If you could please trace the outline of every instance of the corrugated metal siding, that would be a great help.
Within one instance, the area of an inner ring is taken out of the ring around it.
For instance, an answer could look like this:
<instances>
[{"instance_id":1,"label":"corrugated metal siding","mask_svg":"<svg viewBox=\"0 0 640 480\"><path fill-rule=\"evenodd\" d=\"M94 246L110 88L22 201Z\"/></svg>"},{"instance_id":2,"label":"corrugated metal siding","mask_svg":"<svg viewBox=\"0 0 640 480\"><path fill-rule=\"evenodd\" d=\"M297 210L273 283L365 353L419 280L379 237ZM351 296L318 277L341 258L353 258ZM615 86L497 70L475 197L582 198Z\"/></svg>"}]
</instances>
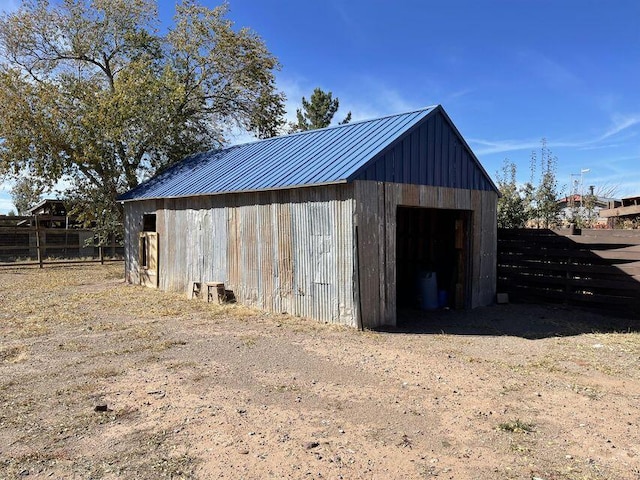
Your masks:
<instances>
[{"instance_id":1,"label":"corrugated metal siding","mask_svg":"<svg viewBox=\"0 0 640 480\"><path fill-rule=\"evenodd\" d=\"M180 197L233 192L243 192L343 182L350 178L367 162L440 107L429 107L417 111L371 120L284 136L192 156L121 196L122 200L153 198Z\"/></svg>"},{"instance_id":2,"label":"corrugated metal siding","mask_svg":"<svg viewBox=\"0 0 640 480\"><path fill-rule=\"evenodd\" d=\"M494 185L464 141L442 112L438 109L424 121L413 127L398 140L377 155L350 179L435 186L486 191L495 191Z\"/></svg>"},{"instance_id":3,"label":"corrugated metal siding","mask_svg":"<svg viewBox=\"0 0 640 480\"><path fill-rule=\"evenodd\" d=\"M165 290L186 291L191 281L224 281L228 289L232 289L239 302L275 312L284 312L328 322L356 326L353 283L353 236L352 223L354 203L350 184L324 187L254 193L126 203L127 275L132 283L137 283L137 234L141 229L143 213L156 213L160 247L160 287Z\"/></svg>"}]
</instances>

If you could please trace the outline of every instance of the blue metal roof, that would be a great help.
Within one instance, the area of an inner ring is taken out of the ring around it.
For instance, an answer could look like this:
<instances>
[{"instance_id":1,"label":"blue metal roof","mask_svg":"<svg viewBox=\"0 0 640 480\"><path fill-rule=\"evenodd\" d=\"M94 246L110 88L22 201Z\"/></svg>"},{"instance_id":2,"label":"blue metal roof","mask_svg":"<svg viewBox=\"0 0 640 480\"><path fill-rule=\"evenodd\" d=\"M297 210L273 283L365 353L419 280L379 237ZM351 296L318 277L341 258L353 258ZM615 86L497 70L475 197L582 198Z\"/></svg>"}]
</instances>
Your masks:
<instances>
[{"instance_id":1,"label":"blue metal roof","mask_svg":"<svg viewBox=\"0 0 640 480\"><path fill-rule=\"evenodd\" d=\"M253 191L347 182L376 155L439 107L433 106L416 111L369 120L282 136L193 155L178 163L119 197L120 200L129 200L180 197L224 193Z\"/></svg>"}]
</instances>

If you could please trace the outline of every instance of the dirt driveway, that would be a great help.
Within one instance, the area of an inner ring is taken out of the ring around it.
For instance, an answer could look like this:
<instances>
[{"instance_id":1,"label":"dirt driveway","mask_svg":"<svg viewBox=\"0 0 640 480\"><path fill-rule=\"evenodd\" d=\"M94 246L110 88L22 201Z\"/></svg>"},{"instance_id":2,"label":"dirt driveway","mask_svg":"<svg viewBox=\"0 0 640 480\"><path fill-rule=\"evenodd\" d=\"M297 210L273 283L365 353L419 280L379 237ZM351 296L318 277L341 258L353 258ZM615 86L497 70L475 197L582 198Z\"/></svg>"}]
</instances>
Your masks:
<instances>
[{"instance_id":1,"label":"dirt driveway","mask_svg":"<svg viewBox=\"0 0 640 480\"><path fill-rule=\"evenodd\" d=\"M123 284L121 265L16 270L0 269L0 478L138 478L263 479L267 478L386 479L442 478L447 479L640 479L640 329L637 324L564 309L513 305L425 315L401 329L385 332L360 332L286 316L265 314L237 306L222 307L177 295Z\"/></svg>"}]
</instances>

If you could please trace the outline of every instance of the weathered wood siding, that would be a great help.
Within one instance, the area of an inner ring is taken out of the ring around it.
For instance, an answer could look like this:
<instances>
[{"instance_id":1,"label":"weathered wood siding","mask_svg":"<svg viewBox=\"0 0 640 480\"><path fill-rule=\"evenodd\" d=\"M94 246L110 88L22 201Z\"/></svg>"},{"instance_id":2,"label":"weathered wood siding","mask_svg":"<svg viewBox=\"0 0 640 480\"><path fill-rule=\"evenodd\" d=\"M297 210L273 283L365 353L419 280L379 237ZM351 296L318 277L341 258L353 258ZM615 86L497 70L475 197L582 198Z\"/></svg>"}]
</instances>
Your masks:
<instances>
[{"instance_id":1,"label":"weathered wood siding","mask_svg":"<svg viewBox=\"0 0 640 480\"><path fill-rule=\"evenodd\" d=\"M124 241L125 277L127 282L134 284L140 284L139 267L139 235L143 228L143 216L146 214L155 214L159 204L161 205L163 201L149 200L143 201L131 202L125 203L124 236Z\"/></svg>"},{"instance_id":2,"label":"weathered wood siding","mask_svg":"<svg viewBox=\"0 0 640 480\"><path fill-rule=\"evenodd\" d=\"M355 181L354 186L359 274L356 283L359 289L361 323L365 328L396 324L396 223L398 206L409 206L440 209L471 211L470 231L471 255L467 282L470 287L469 306L473 307L490 304L494 301L496 288L496 210L497 194L492 191L483 191L366 181Z\"/></svg>"},{"instance_id":3,"label":"weathered wood siding","mask_svg":"<svg viewBox=\"0 0 640 480\"><path fill-rule=\"evenodd\" d=\"M311 188L173 199L126 203L127 267L127 281L138 283L137 236L142 227L142 218L145 213L157 213L157 230L159 234L160 289L185 292L191 281L224 281L227 289L232 290L239 302L273 312L285 312L329 322L356 326L353 283L353 185L336 185Z\"/></svg>"}]
</instances>

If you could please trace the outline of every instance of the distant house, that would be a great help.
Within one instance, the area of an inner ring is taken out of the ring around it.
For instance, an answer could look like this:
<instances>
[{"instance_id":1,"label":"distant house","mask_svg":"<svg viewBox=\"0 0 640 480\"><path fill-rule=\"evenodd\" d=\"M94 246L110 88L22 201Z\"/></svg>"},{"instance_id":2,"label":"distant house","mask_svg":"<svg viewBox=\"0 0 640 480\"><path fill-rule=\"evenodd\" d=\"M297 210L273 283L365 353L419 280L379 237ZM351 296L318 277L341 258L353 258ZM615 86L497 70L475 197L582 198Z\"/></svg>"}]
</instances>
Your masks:
<instances>
[{"instance_id":1,"label":"distant house","mask_svg":"<svg viewBox=\"0 0 640 480\"><path fill-rule=\"evenodd\" d=\"M606 228L608 225L607 218L601 214L602 211L620 203L619 201L611 198L599 197L595 197L595 201L592 205L588 205L591 200L590 195L589 197L578 194L573 194L562 198L558 200L561 210L562 223L566 226L575 223L575 218L578 217L588 220L592 227Z\"/></svg>"},{"instance_id":2,"label":"distant house","mask_svg":"<svg viewBox=\"0 0 640 480\"><path fill-rule=\"evenodd\" d=\"M63 216L67 216L67 210L64 201L56 199L44 199L34 206L29 209L29 215L40 215Z\"/></svg>"},{"instance_id":3,"label":"distant house","mask_svg":"<svg viewBox=\"0 0 640 480\"><path fill-rule=\"evenodd\" d=\"M222 281L240 302L274 312L280 312L363 328L395 324L407 308L443 306L469 308L493 303L496 289L496 218L497 188L441 106L434 106L407 113L274 138L193 155L120 197L125 210L125 268L127 281L175 291L186 291L193 282ZM437 306L425 301L438 289Z\"/></svg>"},{"instance_id":4,"label":"distant house","mask_svg":"<svg viewBox=\"0 0 640 480\"><path fill-rule=\"evenodd\" d=\"M624 222L626 221L636 225L636 229L640 221L640 196L625 197L619 202L610 204L607 209L600 210L600 215L607 218L611 221L620 221Z\"/></svg>"},{"instance_id":5,"label":"distant house","mask_svg":"<svg viewBox=\"0 0 640 480\"><path fill-rule=\"evenodd\" d=\"M28 212L31 218L22 222L23 225L28 225L35 226L36 216L43 217L38 219L39 225L44 228L68 228L70 223L74 223L75 219L68 217L68 213L64 201L56 199L45 199L29 209Z\"/></svg>"}]
</instances>

